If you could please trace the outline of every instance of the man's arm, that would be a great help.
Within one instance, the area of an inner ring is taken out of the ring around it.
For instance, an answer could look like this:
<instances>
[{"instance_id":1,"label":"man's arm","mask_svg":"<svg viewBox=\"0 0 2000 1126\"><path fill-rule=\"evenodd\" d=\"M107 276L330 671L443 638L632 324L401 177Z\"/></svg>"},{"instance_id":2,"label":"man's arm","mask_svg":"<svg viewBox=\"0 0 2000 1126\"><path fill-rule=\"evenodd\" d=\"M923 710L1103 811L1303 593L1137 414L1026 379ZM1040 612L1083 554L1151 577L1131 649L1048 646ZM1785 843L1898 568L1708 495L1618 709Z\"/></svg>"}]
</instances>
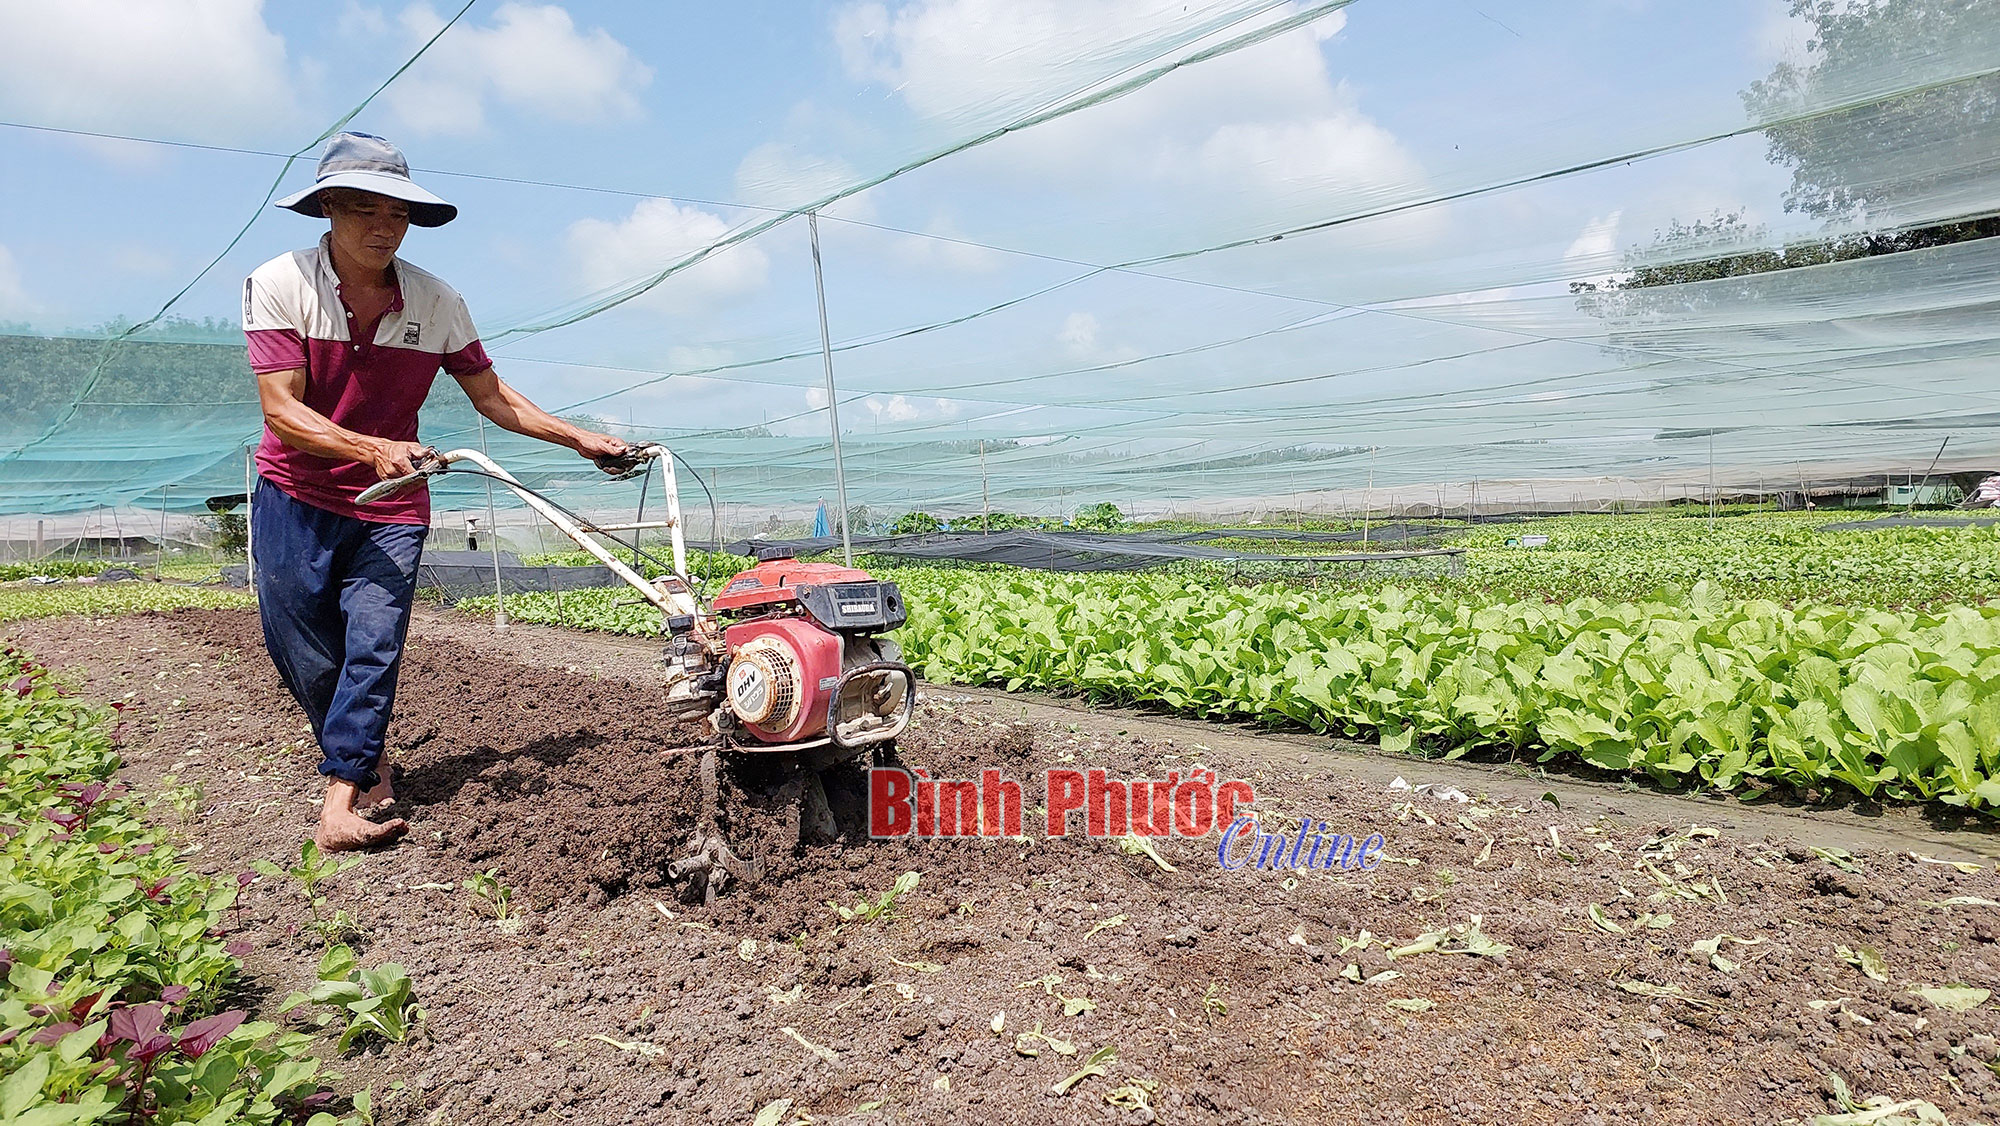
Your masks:
<instances>
[{"instance_id":1,"label":"man's arm","mask_svg":"<svg viewBox=\"0 0 2000 1126\"><path fill-rule=\"evenodd\" d=\"M394 441L351 431L336 424L304 404L301 397L307 386L307 370L300 368L258 374L256 379L265 422L286 446L323 457L369 464L383 480L414 473L413 461L427 449L419 443Z\"/></svg>"},{"instance_id":2,"label":"man's arm","mask_svg":"<svg viewBox=\"0 0 2000 1126\"><path fill-rule=\"evenodd\" d=\"M584 457L595 458L625 453L627 443L608 435L585 430L548 414L502 380L491 367L458 379L479 414L504 429L572 449Z\"/></svg>"}]
</instances>

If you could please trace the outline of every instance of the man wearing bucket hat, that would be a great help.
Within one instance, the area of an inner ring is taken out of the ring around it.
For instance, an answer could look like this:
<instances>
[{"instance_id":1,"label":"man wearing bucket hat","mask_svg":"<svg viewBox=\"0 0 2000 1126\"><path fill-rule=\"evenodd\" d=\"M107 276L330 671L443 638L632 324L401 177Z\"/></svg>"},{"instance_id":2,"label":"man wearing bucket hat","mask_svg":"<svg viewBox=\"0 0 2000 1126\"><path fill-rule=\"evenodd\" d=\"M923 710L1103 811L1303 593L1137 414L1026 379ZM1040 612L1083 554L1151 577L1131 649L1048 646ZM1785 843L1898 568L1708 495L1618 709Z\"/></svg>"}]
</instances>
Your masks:
<instances>
[{"instance_id":1,"label":"man wearing bucket hat","mask_svg":"<svg viewBox=\"0 0 2000 1126\"><path fill-rule=\"evenodd\" d=\"M284 683L309 715L329 782L315 840L325 850L362 848L394 840L408 830L401 818L378 823L362 815L394 799L383 749L430 511L423 488L361 506L357 494L378 480L406 475L431 451L417 442L418 413L440 368L456 377L479 412L503 428L573 449L588 459L624 454L625 442L553 418L498 378L483 349L464 301L448 284L395 256L409 226L438 227L456 217L456 208L412 182L403 154L385 139L362 133L340 133L328 141L313 185L276 205L331 224L317 246L283 255L257 268L245 282L243 322L266 425L255 459L258 475L251 527L260 613L268 649Z\"/></svg>"}]
</instances>

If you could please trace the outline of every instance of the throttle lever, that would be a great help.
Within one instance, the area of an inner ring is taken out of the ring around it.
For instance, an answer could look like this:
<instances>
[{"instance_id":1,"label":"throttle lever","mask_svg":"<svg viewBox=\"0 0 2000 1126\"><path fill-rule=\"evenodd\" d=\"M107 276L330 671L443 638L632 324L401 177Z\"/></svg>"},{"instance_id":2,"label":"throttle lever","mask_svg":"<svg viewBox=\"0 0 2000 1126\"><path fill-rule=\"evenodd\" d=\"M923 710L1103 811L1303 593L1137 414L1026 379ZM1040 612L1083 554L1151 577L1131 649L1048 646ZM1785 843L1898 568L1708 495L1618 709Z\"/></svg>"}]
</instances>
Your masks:
<instances>
[{"instance_id":1,"label":"throttle lever","mask_svg":"<svg viewBox=\"0 0 2000 1126\"><path fill-rule=\"evenodd\" d=\"M638 476L648 467L648 463L659 456L660 447L649 445L629 447L621 454L599 456L592 459L594 464L601 470L610 475L612 480L625 480Z\"/></svg>"},{"instance_id":2,"label":"throttle lever","mask_svg":"<svg viewBox=\"0 0 2000 1126\"><path fill-rule=\"evenodd\" d=\"M429 477L446 470L447 462L434 450L427 449L412 461L415 472L399 477L381 480L363 490L356 498L356 504L365 504L399 495Z\"/></svg>"}]
</instances>

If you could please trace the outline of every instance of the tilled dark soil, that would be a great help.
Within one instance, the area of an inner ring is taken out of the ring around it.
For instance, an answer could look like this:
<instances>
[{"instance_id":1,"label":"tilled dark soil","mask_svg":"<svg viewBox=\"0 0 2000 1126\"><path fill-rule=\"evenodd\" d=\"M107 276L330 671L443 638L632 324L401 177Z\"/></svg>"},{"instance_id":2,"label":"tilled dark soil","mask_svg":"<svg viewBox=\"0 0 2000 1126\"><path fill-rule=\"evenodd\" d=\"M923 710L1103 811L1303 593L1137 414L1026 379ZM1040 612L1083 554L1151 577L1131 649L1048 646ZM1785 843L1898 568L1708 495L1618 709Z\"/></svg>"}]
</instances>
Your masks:
<instances>
[{"instance_id":1,"label":"tilled dark soil","mask_svg":"<svg viewBox=\"0 0 2000 1126\"><path fill-rule=\"evenodd\" d=\"M421 629L407 657L392 743L410 838L335 879L329 896L361 921L363 961L405 964L430 1015L422 1037L346 1062L351 1084L374 1083L382 1122L742 1122L783 1099L782 1122L946 1121L1777 1122L1829 1112L1829 1072L1862 1093L1931 1100L1959 1122L2000 1117L1993 1002L1954 1012L1912 991L1956 982L2000 992L2000 911L1949 897L2000 898L1991 867L1971 874L1890 851L1856 855L1852 872L1800 844L1664 823L1636 833L1534 808L1366 787L1313 774L1312 764L1248 772L1267 817L1311 817L1360 836L1380 831L1391 859L1371 873L1221 871L1208 841L1160 840L1161 864L1107 841L1045 839L1031 811L1026 839L853 842L787 852L765 772L724 774L733 833L768 847L766 879L709 907L687 904L665 872L697 817L696 730L659 720L653 687L506 661ZM129 779L144 789L170 777L205 788L190 863L228 879L254 858L292 858L317 813L317 754L265 657L253 613L185 612L141 618L24 623L9 632L103 699L122 699ZM943 777L1002 767L1038 806L1043 768L1100 765L1123 777L1157 777L1201 763L1230 778L1242 767L1197 743L1114 738L1057 723L1015 724L993 705L934 690L900 757ZM318 954L294 889L261 879L246 895L241 928L253 941L245 996L272 1000L308 981ZM446 885L488 868L516 890L526 925L507 934ZM878 899L904 871L921 877L886 920L842 923L828 903ZM1460 949L1473 921L1506 951L1388 954L1425 934L1459 927L1438 946ZM1842 958L1840 947L1879 953L1887 982ZM1058 1095L1052 1090L1106 1048L1114 1054ZM1694 944L1722 936L1719 963Z\"/></svg>"}]
</instances>

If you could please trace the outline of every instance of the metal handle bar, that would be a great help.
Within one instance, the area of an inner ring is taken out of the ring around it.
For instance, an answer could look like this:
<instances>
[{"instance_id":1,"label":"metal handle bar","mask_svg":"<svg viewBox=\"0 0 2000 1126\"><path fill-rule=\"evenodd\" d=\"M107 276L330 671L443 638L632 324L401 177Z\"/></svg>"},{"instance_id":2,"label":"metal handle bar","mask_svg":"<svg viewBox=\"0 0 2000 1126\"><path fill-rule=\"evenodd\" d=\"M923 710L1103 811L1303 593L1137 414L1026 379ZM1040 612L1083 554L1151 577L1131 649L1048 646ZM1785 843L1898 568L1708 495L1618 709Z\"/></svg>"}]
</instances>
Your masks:
<instances>
[{"instance_id":1,"label":"metal handle bar","mask_svg":"<svg viewBox=\"0 0 2000 1126\"><path fill-rule=\"evenodd\" d=\"M413 473L399 477L380 480L364 489L356 498L356 504L367 504L401 494L416 484L444 470L446 463L433 449L413 460L415 469Z\"/></svg>"},{"instance_id":2,"label":"metal handle bar","mask_svg":"<svg viewBox=\"0 0 2000 1126\"><path fill-rule=\"evenodd\" d=\"M624 457L606 460L631 461L631 472L656 459L664 459L675 570L682 581L680 590L669 593L659 589L610 553L568 516L529 490L478 450L456 449L426 460L413 474L379 482L360 493L358 503L367 503L399 492L429 477L446 472L452 463L463 461L476 465L504 485L510 487L529 506L669 617L697 614L699 608L686 584L685 549L671 458L666 447L650 444L632 448Z\"/></svg>"}]
</instances>

